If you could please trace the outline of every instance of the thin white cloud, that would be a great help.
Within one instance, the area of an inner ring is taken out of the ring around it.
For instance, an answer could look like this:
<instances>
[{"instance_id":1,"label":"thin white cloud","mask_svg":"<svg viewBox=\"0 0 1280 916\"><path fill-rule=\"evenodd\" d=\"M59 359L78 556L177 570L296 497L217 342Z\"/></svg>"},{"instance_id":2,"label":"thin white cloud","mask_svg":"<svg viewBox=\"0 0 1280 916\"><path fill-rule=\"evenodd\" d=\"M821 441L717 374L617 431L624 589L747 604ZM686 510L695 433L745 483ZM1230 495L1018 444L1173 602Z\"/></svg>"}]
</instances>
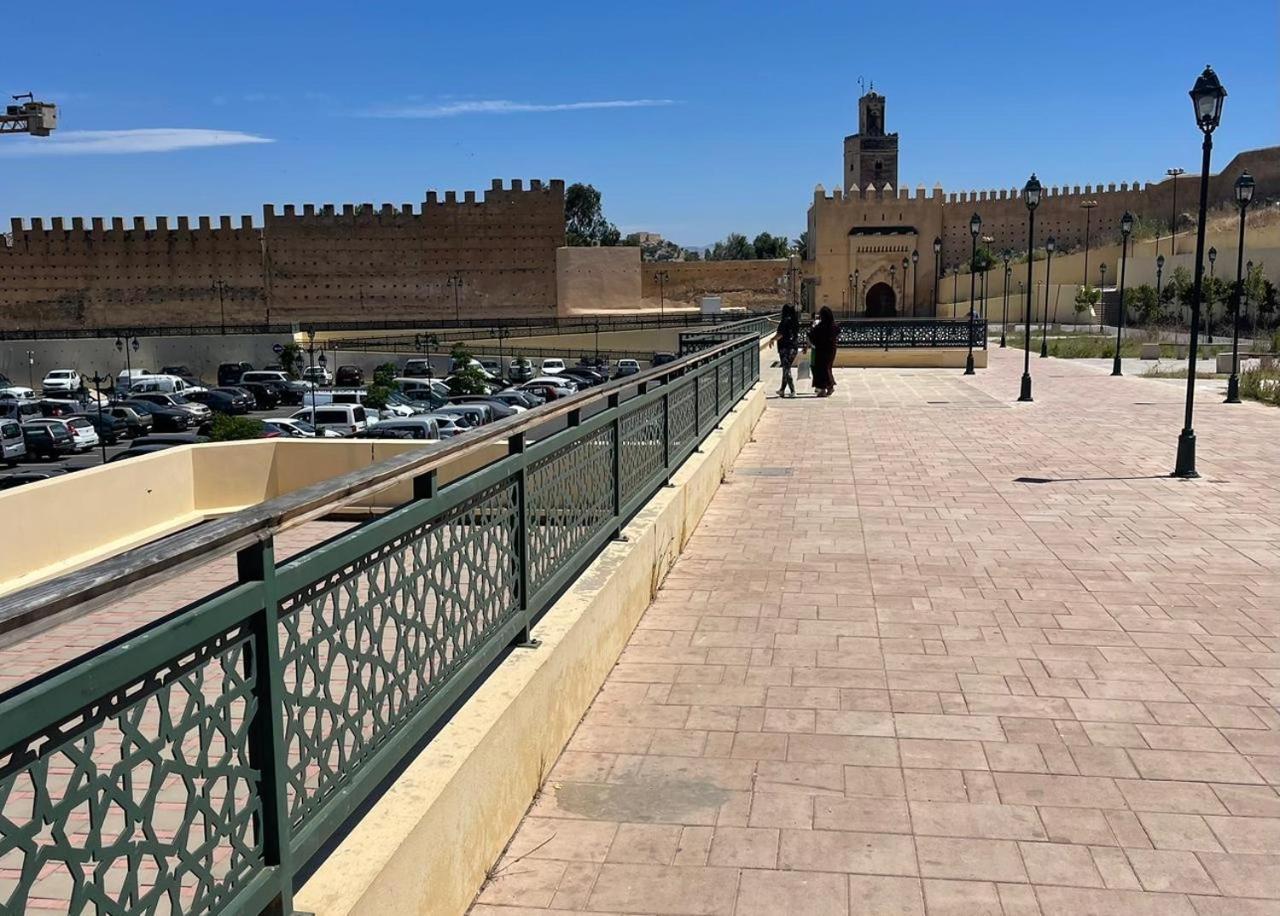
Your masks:
<instances>
[{"instance_id":1,"label":"thin white cloud","mask_svg":"<svg viewBox=\"0 0 1280 916\"><path fill-rule=\"evenodd\" d=\"M585 110L660 107L677 104L676 100L644 98L550 103L534 103L505 100L473 100L421 105L417 104L377 109L365 113L369 117L417 119L445 118L476 114L497 115L581 111Z\"/></svg>"},{"instance_id":2,"label":"thin white cloud","mask_svg":"<svg viewBox=\"0 0 1280 916\"><path fill-rule=\"evenodd\" d=\"M0 144L0 156L79 155L156 153L192 149L275 142L271 139L238 131L183 128L148 128L150 129L62 131L45 138L15 137Z\"/></svg>"}]
</instances>

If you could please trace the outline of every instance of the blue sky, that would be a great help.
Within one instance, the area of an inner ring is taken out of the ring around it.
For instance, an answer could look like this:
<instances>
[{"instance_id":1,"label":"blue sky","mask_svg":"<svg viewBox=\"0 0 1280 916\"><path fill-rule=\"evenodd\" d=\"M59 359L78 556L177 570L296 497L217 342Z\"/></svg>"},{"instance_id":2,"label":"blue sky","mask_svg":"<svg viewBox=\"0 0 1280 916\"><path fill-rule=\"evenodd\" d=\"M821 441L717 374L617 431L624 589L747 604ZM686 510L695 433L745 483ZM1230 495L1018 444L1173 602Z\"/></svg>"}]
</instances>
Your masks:
<instances>
[{"instance_id":1,"label":"blue sky","mask_svg":"<svg viewBox=\"0 0 1280 916\"><path fill-rule=\"evenodd\" d=\"M651 229L685 244L706 244L732 231L799 234L814 184L838 184L842 136L855 131L859 76L888 96L888 129L901 132L903 182L959 190L1019 185L1033 168L1047 185L1155 179L1170 165L1197 170L1199 142L1186 92L1205 62L1214 64L1230 94L1216 141L1219 166L1240 149L1280 143L1280 24L1275 0L1246 0L1217 8L1175 0L1158 5L1085 2L1064 5L846 2L636 4L373 2L118 4L62 0L54 17L37 5L7 11L5 56L0 92L33 92L61 105L61 127L56 141L0 137L0 217L89 216L260 214L262 203L419 202L425 189L484 189L495 176L590 181L603 191L607 215L624 230Z\"/></svg>"}]
</instances>

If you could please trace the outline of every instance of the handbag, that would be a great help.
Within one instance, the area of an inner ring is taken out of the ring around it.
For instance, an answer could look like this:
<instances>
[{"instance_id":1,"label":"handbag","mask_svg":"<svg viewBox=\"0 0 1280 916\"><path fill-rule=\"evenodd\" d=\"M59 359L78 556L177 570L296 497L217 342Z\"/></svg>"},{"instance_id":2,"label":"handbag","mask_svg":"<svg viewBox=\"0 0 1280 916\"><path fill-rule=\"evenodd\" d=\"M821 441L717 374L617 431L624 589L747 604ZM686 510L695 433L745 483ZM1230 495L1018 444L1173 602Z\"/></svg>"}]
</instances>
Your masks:
<instances>
[{"instance_id":1,"label":"handbag","mask_svg":"<svg viewBox=\"0 0 1280 916\"><path fill-rule=\"evenodd\" d=\"M797 369L797 378L801 380L805 380L809 379L811 375L812 357L812 353L810 353L808 358L800 359Z\"/></svg>"}]
</instances>

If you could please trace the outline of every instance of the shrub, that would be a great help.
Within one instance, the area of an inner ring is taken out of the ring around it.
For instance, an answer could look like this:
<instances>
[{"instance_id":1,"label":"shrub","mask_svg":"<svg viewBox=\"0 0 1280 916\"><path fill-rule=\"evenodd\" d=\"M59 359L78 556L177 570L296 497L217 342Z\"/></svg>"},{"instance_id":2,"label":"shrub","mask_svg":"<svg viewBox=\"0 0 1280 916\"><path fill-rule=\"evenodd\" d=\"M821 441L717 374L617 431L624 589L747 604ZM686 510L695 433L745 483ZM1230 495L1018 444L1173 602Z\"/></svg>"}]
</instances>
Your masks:
<instances>
[{"instance_id":1,"label":"shrub","mask_svg":"<svg viewBox=\"0 0 1280 916\"><path fill-rule=\"evenodd\" d=\"M296 379L300 378L304 362L302 348L296 342L291 342L284 345L280 357L281 367L291 378Z\"/></svg>"},{"instance_id":2,"label":"shrub","mask_svg":"<svg viewBox=\"0 0 1280 916\"><path fill-rule=\"evenodd\" d=\"M399 387L395 380L398 373L396 364L389 362L378 365L375 369L373 374L372 385L383 387L393 390Z\"/></svg>"},{"instance_id":3,"label":"shrub","mask_svg":"<svg viewBox=\"0 0 1280 916\"><path fill-rule=\"evenodd\" d=\"M263 423L259 420L247 417L216 414L212 421L210 436L211 441L217 442L246 440L260 438L265 428Z\"/></svg>"},{"instance_id":4,"label":"shrub","mask_svg":"<svg viewBox=\"0 0 1280 916\"><path fill-rule=\"evenodd\" d=\"M1253 368L1242 371L1239 377L1239 388L1241 396L1273 405L1280 406L1280 371Z\"/></svg>"},{"instance_id":5,"label":"shrub","mask_svg":"<svg viewBox=\"0 0 1280 916\"><path fill-rule=\"evenodd\" d=\"M364 400L364 407L381 411L387 407L390 395L395 389L388 385L380 384L376 382L369 388Z\"/></svg>"}]
</instances>

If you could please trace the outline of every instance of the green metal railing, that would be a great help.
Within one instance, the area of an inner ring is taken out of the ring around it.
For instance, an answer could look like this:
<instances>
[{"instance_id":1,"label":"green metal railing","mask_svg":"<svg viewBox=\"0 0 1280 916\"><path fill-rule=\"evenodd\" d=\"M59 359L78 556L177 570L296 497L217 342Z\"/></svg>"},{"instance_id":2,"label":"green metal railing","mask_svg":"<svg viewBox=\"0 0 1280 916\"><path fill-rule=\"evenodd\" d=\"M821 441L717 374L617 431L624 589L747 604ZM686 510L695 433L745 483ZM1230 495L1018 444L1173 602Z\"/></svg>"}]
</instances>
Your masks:
<instances>
[{"instance_id":1,"label":"green metal railing","mask_svg":"<svg viewBox=\"0 0 1280 916\"><path fill-rule=\"evenodd\" d=\"M0 621L111 602L220 552L238 555L237 583L0 696L0 913L19 913L49 905L74 913L290 913L295 878L508 648L528 643L530 626L758 380L758 336L752 335L493 425L488 435L460 438L433 452L404 455L186 532L0 601ZM414 500L282 563L275 559L272 533L286 522L312 518L374 490L412 478ZM436 468L504 442L507 455L446 486L437 486Z\"/></svg>"},{"instance_id":2,"label":"green metal railing","mask_svg":"<svg viewBox=\"0 0 1280 916\"><path fill-rule=\"evenodd\" d=\"M755 334L760 338L765 338L772 334L777 326L776 322L777 316L761 315L709 329L702 329L679 333L678 338L680 355L685 355L703 350L731 340L742 334Z\"/></svg>"}]
</instances>

